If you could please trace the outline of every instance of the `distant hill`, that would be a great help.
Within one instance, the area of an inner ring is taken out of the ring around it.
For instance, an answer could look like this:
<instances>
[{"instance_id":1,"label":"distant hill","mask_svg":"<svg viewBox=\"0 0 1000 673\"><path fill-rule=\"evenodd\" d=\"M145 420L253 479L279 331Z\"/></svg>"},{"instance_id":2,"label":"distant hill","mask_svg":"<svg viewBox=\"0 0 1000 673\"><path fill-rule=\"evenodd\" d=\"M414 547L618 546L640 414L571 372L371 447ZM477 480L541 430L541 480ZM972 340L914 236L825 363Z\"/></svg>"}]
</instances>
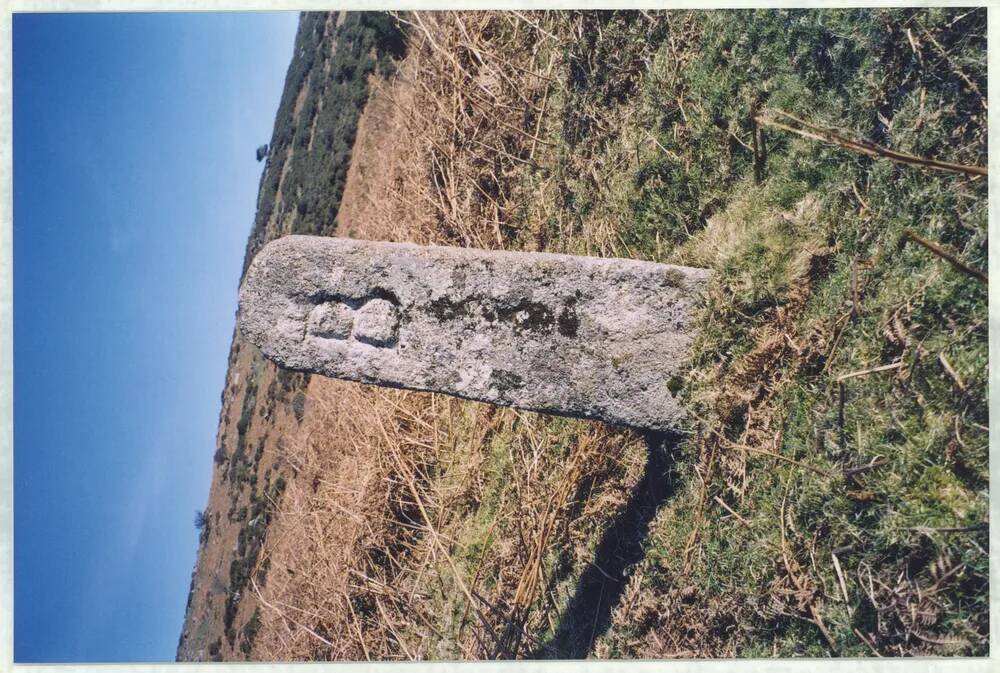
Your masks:
<instances>
[{"instance_id":1,"label":"distant hill","mask_svg":"<svg viewBox=\"0 0 1000 673\"><path fill-rule=\"evenodd\" d=\"M287 482L289 466L281 459L281 442L303 418L307 376L282 371L268 362L234 330L221 409L212 485L204 513L205 521L177 655L179 661L238 659L250 652L259 620L259 608L248 580L254 572L261 572L260 549L277 502ZM375 73L390 74L393 60L403 56L402 34L391 19L382 13L302 13L262 178L256 217L247 243L244 271L258 249L268 241L289 233L333 234L359 118L368 95L368 78Z\"/></svg>"}]
</instances>

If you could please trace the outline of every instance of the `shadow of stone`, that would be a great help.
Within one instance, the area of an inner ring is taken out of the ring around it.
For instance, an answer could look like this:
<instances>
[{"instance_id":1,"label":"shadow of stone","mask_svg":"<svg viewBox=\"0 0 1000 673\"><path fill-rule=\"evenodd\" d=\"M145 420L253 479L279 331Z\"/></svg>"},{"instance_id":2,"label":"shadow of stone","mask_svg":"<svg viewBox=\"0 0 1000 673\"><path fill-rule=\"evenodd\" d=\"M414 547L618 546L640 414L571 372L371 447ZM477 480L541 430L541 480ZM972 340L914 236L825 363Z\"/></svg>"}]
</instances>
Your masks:
<instances>
[{"instance_id":1,"label":"shadow of stone","mask_svg":"<svg viewBox=\"0 0 1000 673\"><path fill-rule=\"evenodd\" d=\"M628 582L628 571L642 560L650 523L660 507L676 489L676 478L672 471L674 449L680 441L676 435L649 432L645 436L648 452L648 458L643 476L629 500L615 518L597 546L594 559L581 576L574 593L563 612L555 633L551 639L539 646L529 657L539 659L580 659L588 656L596 639L608 629L612 612Z\"/></svg>"}]
</instances>

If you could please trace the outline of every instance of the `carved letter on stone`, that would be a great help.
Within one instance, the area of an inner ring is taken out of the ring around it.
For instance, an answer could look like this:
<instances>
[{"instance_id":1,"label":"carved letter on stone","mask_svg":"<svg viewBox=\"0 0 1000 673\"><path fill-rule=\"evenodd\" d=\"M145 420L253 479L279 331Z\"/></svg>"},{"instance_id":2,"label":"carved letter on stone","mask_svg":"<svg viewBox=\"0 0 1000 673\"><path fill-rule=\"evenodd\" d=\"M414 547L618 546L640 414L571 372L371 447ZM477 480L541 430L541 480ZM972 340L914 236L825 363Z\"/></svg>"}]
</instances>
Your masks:
<instances>
[{"instance_id":1,"label":"carved letter on stone","mask_svg":"<svg viewBox=\"0 0 1000 673\"><path fill-rule=\"evenodd\" d=\"M378 385L444 393L497 404L659 430L681 430L685 416L677 398L676 380L696 333L693 310L709 276L706 270L629 260L538 253L504 252L290 235L267 244L253 260L240 292L240 329L269 358L287 368Z\"/></svg>"}]
</instances>

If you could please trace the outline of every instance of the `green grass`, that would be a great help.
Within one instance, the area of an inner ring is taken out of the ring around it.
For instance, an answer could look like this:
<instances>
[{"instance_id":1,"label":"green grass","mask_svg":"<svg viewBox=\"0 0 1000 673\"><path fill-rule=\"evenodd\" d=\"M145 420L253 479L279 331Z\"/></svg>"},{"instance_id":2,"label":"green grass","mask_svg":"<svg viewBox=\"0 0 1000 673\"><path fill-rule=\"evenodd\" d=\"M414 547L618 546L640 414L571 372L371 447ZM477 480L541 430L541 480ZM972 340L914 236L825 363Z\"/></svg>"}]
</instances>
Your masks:
<instances>
[{"instance_id":1,"label":"green grass","mask_svg":"<svg viewBox=\"0 0 1000 673\"><path fill-rule=\"evenodd\" d=\"M633 219L623 237L639 256L657 257L657 238L675 243L666 260L711 267L714 274L688 393L705 426L736 442L765 415L774 420L767 432L781 441L767 448L828 473L830 477L758 454L748 456L744 474L724 465L702 470L709 451L734 449L692 438L678 468L688 476L689 489L661 513L645 564L648 590L667 597L683 582L696 587L705 603L737 595L746 605L736 641L741 654L871 655L856 629L884 654L946 653L981 654L987 652L987 531L946 532L929 530L981 526L987 522L987 288L914 244L899 245L906 228L947 246L973 268L986 269L986 183L960 174L935 172L874 160L776 130L765 131L769 154L763 182L754 181L752 153L731 140L730 132L751 139L750 110L755 106L780 108L822 126L831 126L905 151L961 163L985 164L985 114L978 97L933 50L925 28L972 81L985 91L985 13L954 10L711 12L698 15L697 55L679 71L663 48L644 84L644 104L660 130L658 142L677 156L650 160L635 173ZM805 603L781 594L790 580L782 558L782 511L788 556L807 587ZM841 427L837 375L902 361L901 369L848 379ZM771 333L787 335L802 354L786 349L770 360L756 350ZM696 563L685 568L678 555L695 527L700 533ZM643 630L626 626L608 638L616 652L629 654L623 643ZM852 269L858 264L860 315L851 318ZM831 551L848 548L838 554L849 596L844 603ZM707 478L708 503L699 511L696 471ZM883 465L851 477L842 473L878 458ZM712 499L722 498L749 523L739 523ZM813 605L834 642L828 643L807 606ZM909 42L904 27L921 37L919 58ZM940 353L959 376L959 385L942 364ZM926 614L915 624L908 618L910 608Z\"/></svg>"}]
</instances>

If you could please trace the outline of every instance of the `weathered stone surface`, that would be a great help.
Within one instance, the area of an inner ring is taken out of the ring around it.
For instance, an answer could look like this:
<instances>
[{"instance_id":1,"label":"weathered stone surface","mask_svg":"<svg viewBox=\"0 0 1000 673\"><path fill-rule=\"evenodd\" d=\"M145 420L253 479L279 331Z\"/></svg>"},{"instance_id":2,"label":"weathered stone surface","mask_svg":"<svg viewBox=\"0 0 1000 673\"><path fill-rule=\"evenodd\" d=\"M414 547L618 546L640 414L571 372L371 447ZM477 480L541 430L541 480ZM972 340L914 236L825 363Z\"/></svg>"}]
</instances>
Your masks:
<instances>
[{"instance_id":1,"label":"weathered stone surface","mask_svg":"<svg viewBox=\"0 0 1000 673\"><path fill-rule=\"evenodd\" d=\"M497 404L660 430L682 428L685 415L676 397L677 378L695 333L692 310L709 275L706 270L629 260L537 253L503 252L290 235L267 244L254 259L241 289L239 322L244 335L274 361L287 368L378 385L444 393Z\"/></svg>"}]
</instances>

